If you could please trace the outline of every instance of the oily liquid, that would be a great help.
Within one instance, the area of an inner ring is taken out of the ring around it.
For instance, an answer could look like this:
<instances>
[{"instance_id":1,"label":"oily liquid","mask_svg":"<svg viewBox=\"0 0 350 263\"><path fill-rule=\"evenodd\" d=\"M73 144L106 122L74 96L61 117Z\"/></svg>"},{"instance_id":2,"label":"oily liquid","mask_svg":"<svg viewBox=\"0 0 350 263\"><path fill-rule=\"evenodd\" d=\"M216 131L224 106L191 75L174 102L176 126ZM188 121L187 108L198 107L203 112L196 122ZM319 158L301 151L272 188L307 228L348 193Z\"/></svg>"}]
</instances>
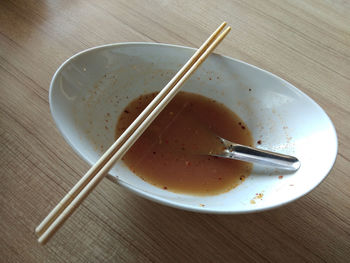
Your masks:
<instances>
[{"instance_id":1,"label":"oily liquid","mask_svg":"<svg viewBox=\"0 0 350 263\"><path fill-rule=\"evenodd\" d=\"M219 158L206 155L210 152L219 151L224 147L216 135L234 142L251 146L253 142L251 134L242 120L225 106L213 100L200 95L181 91L166 107L123 157L123 161L133 172L144 180L154 185L169 191L195 195L213 195L226 192L235 187L249 175L252 168L251 164L239 161ZM116 135L117 139L158 93L143 95L131 102L125 109L118 121L116 128Z\"/></svg>"}]
</instances>

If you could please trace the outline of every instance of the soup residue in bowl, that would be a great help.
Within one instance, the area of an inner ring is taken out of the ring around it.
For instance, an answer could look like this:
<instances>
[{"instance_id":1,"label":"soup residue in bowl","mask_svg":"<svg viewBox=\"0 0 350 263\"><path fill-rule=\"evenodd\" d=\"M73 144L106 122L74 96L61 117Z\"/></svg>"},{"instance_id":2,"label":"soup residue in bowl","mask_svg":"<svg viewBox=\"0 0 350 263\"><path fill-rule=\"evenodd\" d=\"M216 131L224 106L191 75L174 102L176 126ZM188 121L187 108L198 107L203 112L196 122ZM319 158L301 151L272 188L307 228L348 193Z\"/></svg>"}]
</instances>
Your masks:
<instances>
[{"instance_id":1,"label":"soup residue in bowl","mask_svg":"<svg viewBox=\"0 0 350 263\"><path fill-rule=\"evenodd\" d=\"M196 195L214 195L226 192L238 186L251 172L252 164L234 160L223 159L207 155L209 153L224 147L216 135L234 142L245 145L252 145L253 141L251 133L243 121L233 112L224 105L201 95L187 92L179 92L159 115L124 156L123 160L132 172L147 182L156 186L173 192ZM118 138L158 93L153 93L142 95L131 102L125 109L119 118L116 127L115 137Z\"/></svg>"}]
</instances>

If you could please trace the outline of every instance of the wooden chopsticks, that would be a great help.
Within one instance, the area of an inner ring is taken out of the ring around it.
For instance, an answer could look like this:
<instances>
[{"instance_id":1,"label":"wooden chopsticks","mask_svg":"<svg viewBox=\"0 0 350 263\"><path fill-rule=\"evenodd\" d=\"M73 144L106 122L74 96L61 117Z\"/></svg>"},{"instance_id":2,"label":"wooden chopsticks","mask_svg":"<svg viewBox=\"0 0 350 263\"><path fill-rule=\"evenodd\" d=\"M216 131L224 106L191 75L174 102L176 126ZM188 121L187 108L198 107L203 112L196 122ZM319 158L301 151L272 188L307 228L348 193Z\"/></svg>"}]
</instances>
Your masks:
<instances>
[{"instance_id":1,"label":"wooden chopsticks","mask_svg":"<svg viewBox=\"0 0 350 263\"><path fill-rule=\"evenodd\" d=\"M104 177L112 167L127 151L135 142L164 108L178 92L181 86L190 76L204 61L229 32L231 28L229 26L222 32L227 22L223 22L216 30L202 45L189 60L160 92L146 108L102 156L88 171L68 193L39 225L35 230L40 244L45 244L82 202Z\"/></svg>"}]
</instances>

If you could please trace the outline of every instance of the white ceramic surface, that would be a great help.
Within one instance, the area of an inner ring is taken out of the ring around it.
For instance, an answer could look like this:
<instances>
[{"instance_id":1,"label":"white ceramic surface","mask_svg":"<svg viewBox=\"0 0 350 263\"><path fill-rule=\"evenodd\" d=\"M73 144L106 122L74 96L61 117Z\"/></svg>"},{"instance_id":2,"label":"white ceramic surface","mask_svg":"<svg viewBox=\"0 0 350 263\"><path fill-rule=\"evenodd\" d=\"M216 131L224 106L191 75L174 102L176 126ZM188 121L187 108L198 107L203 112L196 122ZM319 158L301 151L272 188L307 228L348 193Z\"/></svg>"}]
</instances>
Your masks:
<instances>
[{"instance_id":1,"label":"white ceramic surface","mask_svg":"<svg viewBox=\"0 0 350 263\"><path fill-rule=\"evenodd\" d=\"M309 97L289 83L270 73L248 64L226 57L213 54L184 85L182 90L201 94L223 103L230 108L244 120L252 132L255 142L261 140L262 144L257 147L297 156L301 162L301 168L294 174L283 174L283 179L278 178L282 174L277 171L255 166L252 173L241 185L227 193L215 196L201 197L174 193L152 186L135 175L120 161L115 166L108 177L143 197L171 206L199 212L216 213L243 213L259 211L279 206L297 199L312 190L326 177L333 165L337 154L337 138L333 124L324 111ZM81 157L91 164L97 161L102 151L107 149L113 142L115 125L121 112L130 101L142 94L162 89L165 85L195 51L191 48L163 44L145 43L122 43L103 46L83 51L64 62L54 75L50 88L50 105L52 114L57 126L66 140Z\"/></svg>"}]
</instances>

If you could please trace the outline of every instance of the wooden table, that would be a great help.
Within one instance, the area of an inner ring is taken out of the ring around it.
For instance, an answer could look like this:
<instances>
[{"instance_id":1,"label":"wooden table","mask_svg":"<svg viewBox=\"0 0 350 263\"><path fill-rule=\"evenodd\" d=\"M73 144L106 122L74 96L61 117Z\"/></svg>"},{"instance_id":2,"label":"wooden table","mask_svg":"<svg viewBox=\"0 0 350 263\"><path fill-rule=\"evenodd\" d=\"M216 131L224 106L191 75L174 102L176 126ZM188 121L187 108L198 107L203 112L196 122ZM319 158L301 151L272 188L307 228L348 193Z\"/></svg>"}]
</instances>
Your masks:
<instances>
[{"instance_id":1,"label":"wooden table","mask_svg":"<svg viewBox=\"0 0 350 263\"><path fill-rule=\"evenodd\" d=\"M260 1L201 1L196 4L192 1L83 1L0 1L0 162L1 166L0 207L0 262L7 262L205 262L349 262L350 254L350 53L350 3L346 1L282 1L278 0ZM48 97L49 84L54 72L62 62L77 52L95 46L115 42L138 41L161 42L198 47L224 19L233 27L231 33L217 49L219 53L243 60L281 76L309 95L325 109L335 124L339 140L339 152L335 166L325 181L312 193L285 207L257 214L239 215L210 215L187 212L159 205L139 197L105 179L62 228L46 247L39 246L33 231L36 226L89 168L69 147L57 130L50 115Z\"/></svg>"}]
</instances>

